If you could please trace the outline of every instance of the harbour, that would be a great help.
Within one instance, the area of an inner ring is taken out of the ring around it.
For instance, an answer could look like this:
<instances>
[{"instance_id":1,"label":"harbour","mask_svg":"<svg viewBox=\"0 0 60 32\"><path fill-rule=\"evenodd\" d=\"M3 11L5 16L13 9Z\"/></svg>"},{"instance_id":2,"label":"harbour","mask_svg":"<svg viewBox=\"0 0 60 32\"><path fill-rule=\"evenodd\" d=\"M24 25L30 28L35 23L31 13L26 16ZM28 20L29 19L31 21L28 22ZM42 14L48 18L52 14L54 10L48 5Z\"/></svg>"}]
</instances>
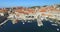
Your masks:
<instances>
[{"instance_id":1,"label":"harbour","mask_svg":"<svg viewBox=\"0 0 60 32\"><path fill-rule=\"evenodd\" d=\"M43 26L40 26L40 28L37 24L36 20L31 22L32 23L28 22L30 23L26 22L25 23L24 25L22 21L17 22L19 23L13 24L12 23L10 19L6 24L2 25L2 27L0 27L0 32L58 32L60 31L60 26L57 26L51 25L51 22L43 20L42 23L43 21ZM23 30L24 30L25 31L23 31ZM59 31L57 31L57 30L58 30Z\"/></svg>"},{"instance_id":2,"label":"harbour","mask_svg":"<svg viewBox=\"0 0 60 32\"><path fill-rule=\"evenodd\" d=\"M60 32L60 6L58 5L53 5L49 6L45 6L39 7L41 6L32 8L30 7L18 7L4 8L0 8L0 32Z\"/></svg>"}]
</instances>

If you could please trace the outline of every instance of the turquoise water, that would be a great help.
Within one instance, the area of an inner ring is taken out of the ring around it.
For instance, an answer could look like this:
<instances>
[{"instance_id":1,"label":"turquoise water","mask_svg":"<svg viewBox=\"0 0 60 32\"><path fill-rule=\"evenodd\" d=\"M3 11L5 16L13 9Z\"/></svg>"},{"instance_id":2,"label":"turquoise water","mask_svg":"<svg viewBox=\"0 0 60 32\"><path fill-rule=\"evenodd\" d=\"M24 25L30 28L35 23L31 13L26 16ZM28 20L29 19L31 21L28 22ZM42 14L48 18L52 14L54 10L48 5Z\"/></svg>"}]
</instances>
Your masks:
<instances>
[{"instance_id":1,"label":"turquoise water","mask_svg":"<svg viewBox=\"0 0 60 32\"><path fill-rule=\"evenodd\" d=\"M39 27L38 28L37 23L38 22L34 21L31 23L24 22L26 23L24 24L21 23L23 22L18 22L18 23L13 25L10 20L0 28L0 32L60 32L60 31L55 30L58 28L60 29L59 25L58 27L56 26L52 26L50 22L48 21L43 21L43 26Z\"/></svg>"}]
</instances>

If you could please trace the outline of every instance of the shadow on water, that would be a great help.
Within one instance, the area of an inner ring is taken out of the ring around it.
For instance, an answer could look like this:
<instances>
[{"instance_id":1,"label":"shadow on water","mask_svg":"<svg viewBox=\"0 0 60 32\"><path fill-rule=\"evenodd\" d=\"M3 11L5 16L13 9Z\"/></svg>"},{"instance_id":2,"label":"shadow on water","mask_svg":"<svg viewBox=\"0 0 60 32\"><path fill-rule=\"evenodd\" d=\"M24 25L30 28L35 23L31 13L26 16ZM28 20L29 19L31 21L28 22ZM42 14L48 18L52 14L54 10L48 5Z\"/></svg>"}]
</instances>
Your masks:
<instances>
[{"instance_id":1,"label":"shadow on water","mask_svg":"<svg viewBox=\"0 0 60 32\"><path fill-rule=\"evenodd\" d=\"M8 22L2 26L2 28L0 28L0 32L59 32L55 29L58 28L60 29L60 27L52 26L50 22L49 21L45 21L44 19L43 23L43 26L39 27L38 28L37 23L38 22L34 21L31 23L24 22L26 23L24 24L21 23L23 22L19 22L13 25L10 20Z\"/></svg>"}]
</instances>

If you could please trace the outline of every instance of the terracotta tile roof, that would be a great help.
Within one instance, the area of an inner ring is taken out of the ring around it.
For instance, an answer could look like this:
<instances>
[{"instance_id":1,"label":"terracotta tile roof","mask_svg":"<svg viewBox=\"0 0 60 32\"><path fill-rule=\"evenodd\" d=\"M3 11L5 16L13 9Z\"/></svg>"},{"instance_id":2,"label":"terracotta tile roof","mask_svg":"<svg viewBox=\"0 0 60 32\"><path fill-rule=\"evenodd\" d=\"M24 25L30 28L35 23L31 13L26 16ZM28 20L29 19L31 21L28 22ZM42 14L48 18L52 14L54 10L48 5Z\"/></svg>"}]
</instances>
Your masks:
<instances>
[{"instance_id":1,"label":"terracotta tile roof","mask_svg":"<svg viewBox=\"0 0 60 32\"><path fill-rule=\"evenodd\" d=\"M0 10L0 14L1 13L9 12L5 9L1 9L3 10Z\"/></svg>"},{"instance_id":2,"label":"terracotta tile roof","mask_svg":"<svg viewBox=\"0 0 60 32\"><path fill-rule=\"evenodd\" d=\"M32 9L16 9L15 12L23 13L24 14L28 14L36 12Z\"/></svg>"},{"instance_id":3,"label":"terracotta tile roof","mask_svg":"<svg viewBox=\"0 0 60 32\"><path fill-rule=\"evenodd\" d=\"M39 11L42 12L46 12L48 10L45 8L40 8Z\"/></svg>"},{"instance_id":4,"label":"terracotta tile roof","mask_svg":"<svg viewBox=\"0 0 60 32\"><path fill-rule=\"evenodd\" d=\"M42 7L44 8L40 8L39 11L42 12L51 11L54 12L52 11L56 12L60 12L60 10L57 9L53 7Z\"/></svg>"},{"instance_id":5,"label":"terracotta tile roof","mask_svg":"<svg viewBox=\"0 0 60 32\"><path fill-rule=\"evenodd\" d=\"M50 14L46 14L42 13L42 16L53 16Z\"/></svg>"},{"instance_id":6,"label":"terracotta tile roof","mask_svg":"<svg viewBox=\"0 0 60 32\"><path fill-rule=\"evenodd\" d=\"M27 9L28 12L33 14L34 13L36 12L32 9Z\"/></svg>"}]
</instances>

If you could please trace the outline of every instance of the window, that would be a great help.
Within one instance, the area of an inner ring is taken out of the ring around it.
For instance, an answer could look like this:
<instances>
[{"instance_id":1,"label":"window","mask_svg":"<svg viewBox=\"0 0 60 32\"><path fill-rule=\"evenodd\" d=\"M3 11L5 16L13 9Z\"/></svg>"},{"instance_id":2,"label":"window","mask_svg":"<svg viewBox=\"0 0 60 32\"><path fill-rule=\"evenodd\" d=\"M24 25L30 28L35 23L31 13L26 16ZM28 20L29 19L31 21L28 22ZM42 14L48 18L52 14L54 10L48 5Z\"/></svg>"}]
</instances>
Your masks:
<instances>
[{"instance_id":1,"label":"window","mask_svg":"<svg viewBox=\"0 0 60 32\"><path fill-rule=\"evenodd\" d=\"M26 18L34 18L34 16L26 16Z\"/></svg>"}]
</instances>

